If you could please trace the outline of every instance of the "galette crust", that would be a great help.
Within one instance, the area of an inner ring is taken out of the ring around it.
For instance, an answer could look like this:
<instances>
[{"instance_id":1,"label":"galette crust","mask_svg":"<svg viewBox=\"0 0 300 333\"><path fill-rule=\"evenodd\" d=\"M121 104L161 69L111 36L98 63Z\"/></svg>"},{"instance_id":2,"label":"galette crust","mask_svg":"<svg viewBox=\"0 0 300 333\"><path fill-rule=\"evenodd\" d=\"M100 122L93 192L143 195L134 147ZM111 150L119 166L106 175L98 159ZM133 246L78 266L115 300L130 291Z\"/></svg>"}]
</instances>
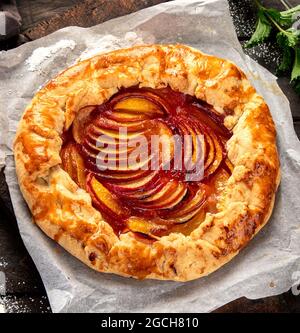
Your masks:
<instances>
[{"instance_id":1,"label":"galette crust","mask_svg":"<svg viewBox=\"0 0 300 333\"><path fill-rule=\"evenodd\" d=\"M233 258L266 223L272 212L276 190L280 180L280 169L276 143L276 131L267 105L251 85L242 71L230 61L204 54L197 50L183 45L146 45L111 52L80 62L61 73L38 92L27 107L19 124L14 144L14 155L20 188L38 226L48 235L73 255L95 270L131 277L188 281L209 274ZM75 184L61 166L60 152L62 143L61 134L70 127L77 113L85 106L102 104L121 88L134 86L160 88L169 85L172 89L195 96L214 106L217 111L225 116L225 125L234 132L227 144L228 156L234 167L232 174L218 204L219 212L215 214L207 214L204 222L188 236L178 233L172 233L151 244L137 240L131 232L116 236L110 225L103 220L99 211L93 208L90 195Z\"/></svg>"}]
</instances>

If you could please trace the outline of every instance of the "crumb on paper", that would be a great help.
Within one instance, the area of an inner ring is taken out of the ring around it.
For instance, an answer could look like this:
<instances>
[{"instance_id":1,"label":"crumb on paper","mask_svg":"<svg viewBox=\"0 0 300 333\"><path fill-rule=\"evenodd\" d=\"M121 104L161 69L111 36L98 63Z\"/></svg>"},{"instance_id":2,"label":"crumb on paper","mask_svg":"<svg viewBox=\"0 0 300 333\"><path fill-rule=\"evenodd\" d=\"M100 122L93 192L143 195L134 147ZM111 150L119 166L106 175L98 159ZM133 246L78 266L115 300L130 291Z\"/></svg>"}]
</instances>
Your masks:
<instances>
[{"instance_id":1,"label":"crumb on paper","mask_svg":"<svg viewBox=\"0 0 300 333\"><path fill-rule=\"evenodd\" d=\"M40 69L40 65L47 59L49 59L49 58L60 50L68 48L72 50L75 48L76 44L74 40L70 40L64 39L66 40L61 40L54 44L48 47L40 47L34 50L31 55L25 62L28 67L29 72L30 71L36 71Z\"/></svg>"}]
</instances>

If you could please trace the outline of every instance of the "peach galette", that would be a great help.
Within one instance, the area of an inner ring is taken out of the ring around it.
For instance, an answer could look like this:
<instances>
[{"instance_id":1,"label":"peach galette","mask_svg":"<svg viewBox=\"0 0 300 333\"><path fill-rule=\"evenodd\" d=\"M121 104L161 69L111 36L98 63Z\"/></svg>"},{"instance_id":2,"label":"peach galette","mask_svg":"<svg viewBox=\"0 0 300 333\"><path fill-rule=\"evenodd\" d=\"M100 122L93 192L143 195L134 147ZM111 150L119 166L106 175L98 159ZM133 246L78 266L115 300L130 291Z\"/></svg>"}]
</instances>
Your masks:
<instances>
[{"instance_id":1,"label":"peach galette","mask_svg":"<svg viewBox=\"0 0 300 333\"><path fill-rule=\"evenodd\" d=\"M86 264L99 271L140 278L167 279L181 281L191 280L208 274L233 258L264 225L270 217L280 177L280 170L276 144L276 131L268 108L262 97L258 95L241 70L229 61L204 54L199 51L183 45L150 45L115 51L80 62L61 73L36 94L21 119L14 143L16 169L21 190L36 222L45 233Z\"/></svg>"}]
</instances>

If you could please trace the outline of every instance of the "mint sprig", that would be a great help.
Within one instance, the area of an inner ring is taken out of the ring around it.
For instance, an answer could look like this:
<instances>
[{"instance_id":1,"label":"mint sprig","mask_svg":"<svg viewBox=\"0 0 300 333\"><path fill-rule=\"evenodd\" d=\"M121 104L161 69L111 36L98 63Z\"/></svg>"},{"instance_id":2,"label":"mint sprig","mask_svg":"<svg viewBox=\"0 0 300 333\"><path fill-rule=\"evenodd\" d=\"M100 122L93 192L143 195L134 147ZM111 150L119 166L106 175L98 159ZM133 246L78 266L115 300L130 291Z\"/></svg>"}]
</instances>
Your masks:
<instances>
[{"instance_id":1,"label":"mint sprig","mask_svg":"<svg viewBox=\"0 0 300 333\"><path fill-rule=\"evenodd\" d=\"M272 28L268 21L268 19L265 15L264 11L260 9L258 11L258 18L257 22L256 29L251 38L246 44L245 46L248 48L255 46L265 41L269 36L271 32Z\"/></svg>"},{"instance_id":2,"label":"mint sprig","mask_svg":"<svg viewBox=\"0 0 300 333\"><path fill-rule=\"evenodd\" d=\"M300 95L300 31L293 26L297 19L300 19L300 5L288 9L283 11L279 11L273 8L265 8L258 0L254 0L258 8L256 29L250 39L245 45L245 47L249 48L260 44L270 37L272 32L276 31L276 40L282 51L282 59L280 64L277 69L277 73L282 74L290 74L291 78L291 82L294 87L296 92Z\"/></svg>"}]
</instances>

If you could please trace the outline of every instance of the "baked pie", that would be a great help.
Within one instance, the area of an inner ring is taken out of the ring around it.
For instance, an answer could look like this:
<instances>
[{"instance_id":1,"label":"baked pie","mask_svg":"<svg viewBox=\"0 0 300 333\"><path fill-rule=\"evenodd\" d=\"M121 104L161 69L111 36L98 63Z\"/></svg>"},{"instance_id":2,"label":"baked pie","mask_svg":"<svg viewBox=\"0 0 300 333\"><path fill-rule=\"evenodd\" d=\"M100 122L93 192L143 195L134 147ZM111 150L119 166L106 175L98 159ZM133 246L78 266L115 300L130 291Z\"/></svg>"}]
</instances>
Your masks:
<instances>
[{"instance_id":1,"label":"baked pie","mask_svg":"<svg viewBox=\"0 0 300 333\"><path fill-rule=\"evenodd\" d=\"M80 62L61 73L37 93L25 111L19 125L14 144L16 169L21 190L37 225L50 237L79 259L95 270L143 279L147 278L183 281L192 280L211 273L234 257L267 222L273 209L275 195L280 179L280 169L276 143L276 131L267 105L251 85L242 71L229 61L204 54L197 50L183 45L149 45L114 51Z\"/></svg>"}]
</instances>

